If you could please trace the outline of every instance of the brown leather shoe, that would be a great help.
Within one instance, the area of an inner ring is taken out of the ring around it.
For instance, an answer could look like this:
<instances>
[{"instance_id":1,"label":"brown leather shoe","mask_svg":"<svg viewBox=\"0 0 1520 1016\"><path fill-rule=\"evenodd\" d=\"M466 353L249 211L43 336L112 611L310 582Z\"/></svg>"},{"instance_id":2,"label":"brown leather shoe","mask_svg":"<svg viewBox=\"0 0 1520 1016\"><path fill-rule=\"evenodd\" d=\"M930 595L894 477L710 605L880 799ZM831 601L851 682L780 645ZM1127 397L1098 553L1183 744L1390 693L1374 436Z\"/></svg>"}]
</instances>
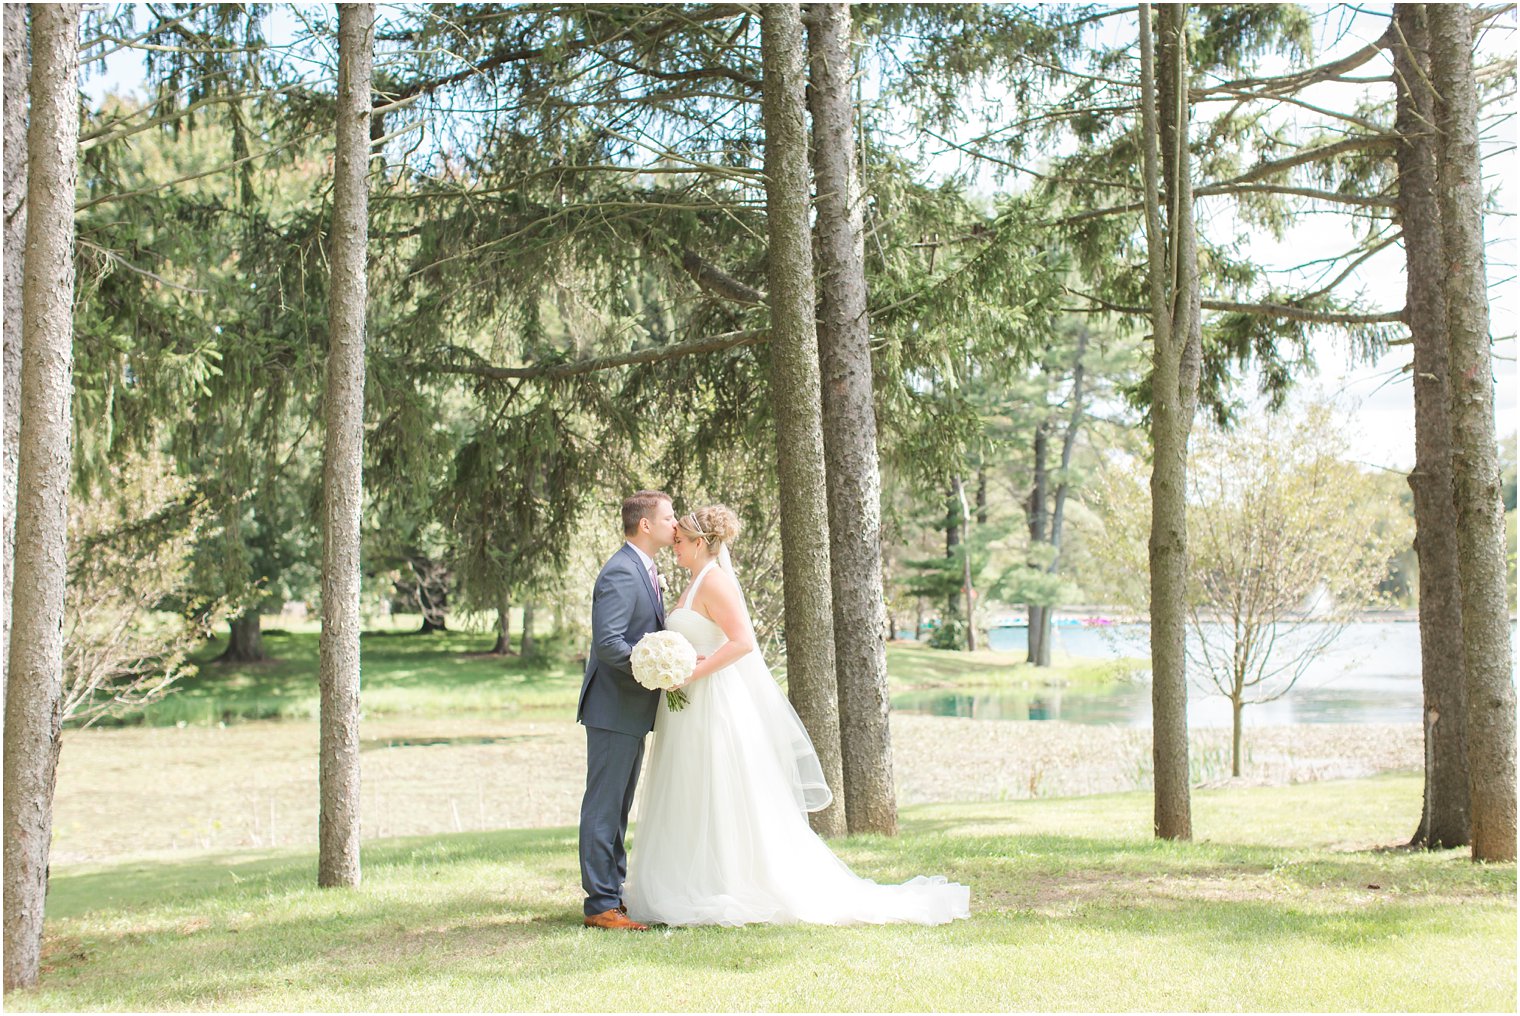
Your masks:
<instances>
[{"instance_id":1,"label":"brown leather shoe","mask_svg":"<svg viewBox=\"0 0 1520 1016\"><path fill-rule=\"evenodd\" d=\"M601 913L584 917L585 926L612 930L635 931L649 931L649 926L633 921L618 909L612 909Z\"/></svg>"}]
</instances>

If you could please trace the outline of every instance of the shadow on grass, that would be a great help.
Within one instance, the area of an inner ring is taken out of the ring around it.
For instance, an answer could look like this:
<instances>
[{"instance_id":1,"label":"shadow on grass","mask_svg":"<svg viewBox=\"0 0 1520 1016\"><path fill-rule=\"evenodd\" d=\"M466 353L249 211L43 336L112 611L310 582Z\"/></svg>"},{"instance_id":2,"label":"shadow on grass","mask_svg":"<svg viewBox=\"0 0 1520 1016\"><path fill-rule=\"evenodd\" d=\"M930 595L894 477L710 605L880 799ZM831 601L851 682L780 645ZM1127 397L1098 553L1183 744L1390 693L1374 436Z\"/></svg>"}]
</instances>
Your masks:
<instances>
[{"instance_id":1,"label":"shadow on grass","mask_svg":"<svg viewBox=\"0 0 1520 1016\"><path fill-rule=\"evenodd\" d=\"M315 889L315 855L211 856L188 862L141 863L57 876L49 898L48 988L56 992L123 978L119 1005L148 1008L231 1006L266 991L316 991L329 979L353 1000L440 975L491 985L504 976L594 984L634 965L678 983L724 970L777 978L798 965L800 952L824 944L831 954L872 956L925 946L924 930L906 926L800 930L784 926L672 929L669 935L612 935L582 928L574 828L395 839L365 847L365 885L357 891ZM1470 902L1512 907L1514 868L1440 872L1424 896L1414 883L1449 864L1389 855L1306 856L1269 847L1153 844L1075 836L956 836L953 823L917 822L903 839L857 838L835 844L855 871L887 883L922 873L941 873L972 885L972 920L933 930L932 947L953 956L963 949L1010 947L1072 933L1138 942L1135 949L1274 947L1274 943L1307 942L1330 949L1411 933L1444 934L1464 920L1450 893L1459 888ZM1361 887L1373 878L1390 893L1374 896Z\"/></svg>"},{"instance_id":2,"label":"shadow on grass","mask_svg":"<svg viewBox=\"0 0 1520 1016\"><path fill-rule=\"evenodd\" d=\"M191 861L152 860L53 876L50 882L46 915L49 920L78 917L104 910L130 911L167 907L195 908L209 901L254 895L261 898L316 889L317 855L282 852L262 857L248 850L221 854L202 855ZM366 881L382 880L418 866L438 868L479 863L546 863L567 852L570 863L576 863L576 829L505 830L486 834L463 834L392 839L364 845L362 855Z\"/></svg>"}]
</instances>

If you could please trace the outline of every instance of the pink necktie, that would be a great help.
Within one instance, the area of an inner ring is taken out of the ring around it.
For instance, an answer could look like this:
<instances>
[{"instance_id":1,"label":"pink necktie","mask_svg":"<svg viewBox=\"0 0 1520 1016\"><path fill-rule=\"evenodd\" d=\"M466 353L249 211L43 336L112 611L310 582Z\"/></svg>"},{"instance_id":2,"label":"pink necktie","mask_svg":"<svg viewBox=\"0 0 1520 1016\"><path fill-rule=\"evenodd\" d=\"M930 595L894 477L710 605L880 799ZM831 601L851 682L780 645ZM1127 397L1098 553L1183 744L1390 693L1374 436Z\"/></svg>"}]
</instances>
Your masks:
<instances>
[{"instance_id":1,"label":"pink necktie","mask_svg":"<svg viewBox=\"0 0 1520 1016\"><path fill-rule=\"evenodd\" d=\"M649 574L656 598L660 599L660 593L656 566L652 564L649 568Z\"/></svg>"}]
</instances>

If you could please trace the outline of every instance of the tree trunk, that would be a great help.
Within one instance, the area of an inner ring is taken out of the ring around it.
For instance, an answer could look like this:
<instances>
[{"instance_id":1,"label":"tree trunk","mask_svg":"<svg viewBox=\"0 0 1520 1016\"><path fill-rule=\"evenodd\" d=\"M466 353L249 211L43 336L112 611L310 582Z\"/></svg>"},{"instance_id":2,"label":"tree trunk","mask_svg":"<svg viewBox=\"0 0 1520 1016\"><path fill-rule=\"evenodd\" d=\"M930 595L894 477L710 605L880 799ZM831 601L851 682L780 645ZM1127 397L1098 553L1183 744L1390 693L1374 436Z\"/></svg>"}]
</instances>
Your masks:
<instances>
[{"instance_id":1,"label":"tree trunk","mask_svg":"<svg viewBox=\"0 0 1520 1016\"><path fill-rule=\"evenodd\" d=\"M768 214L768 274L771 308L771 394L776 431L789 696L810 735L834 799L828 808L810 815L814 830L829 837L846 832L835 664L825 468L822 447L819 363L810 237L803 37L798 5L778 2L761 9L764 78L765 170Z\"/></svg>"},{"instance_id":2,"label":"tree trunk","mask_svg":"<svg viewBox=\"0 0 1520 1016\"><path fill-rule=\"evenodd\" d=\"M971 554L969 545L964 548L962 556L962 591L964 595L966 628L966 650L973 652L977 650L977 644L975 618L975 601L976 595L973 582ZM954 496L960 513L960 519L963 530L969 536L971 516L962 478L958 474L952 478Z\"/></svg>"},{"instance_id":3,"label":"tree trunk","mask_svg":"<svg viewBox=\"0 0 1520 1016\"><path fill-rule=\"evenodd\" d=\"M1442 284L1446 264L1438 198L1434 98L1429 81L1428 37L1424 4L1399 4L1394 11L1400 42L1394 49L1398 103L1398 200L1407 263L1406 315L1413 343L1416 463L1408 479L1413 495L1419 575L1419 618L1426 749L1424 793L1421 822L1411 844L1436 848L1458 847L1470 843L1469 798L1465 734L1466 718L1456 511L1452 493L1452 436L1447 410L1447 333L1445 299Z\"/></svg>"},{"instance_id":4,"label":"tree trunk","mask_svg":"<svg viewBox=\"0 0 1520 1016\"><path fill-rule=\"evenodd\" d=\"M499 598L498 608L497 639L490 653L496 655L507 655L511 654L510 643L510 598L504 595Z\"/></svg>"},{"instance_id":5,"label":"tree trunk","mask_svg":"<svg viewBox=\"0 0 1520 1016\"><path fill-rule=\"evenodd\" d=\"M1232 776L1239 778L1242 774L1242 735L1243 701L1239 699L1232 699Z\"/></svg>"},{"instance_id":6,"label":"tree trunk","mask_svg":"<svg viewBox=\"0 0 1520 1016\"><path fill-rule=\"evenodd\" d=\"M1149 544L1153 727L1154 825L1158 838L1191 839L1184 640L1187 579L1186 496L1187 443L1195 405L1201 354L1198 278L1190 176L1185 27L1186 5L1163 5L1157 13L1157 41L1151 39L1151 4L1141 4L1142 96L1149 287L1153 321L1151 430L1153 453L1151 485L1152 519ZM1163 231L1160 203L1164 196L1168 213Z\"/></svg>"},{"instance_id":7,"label":"tree trunk","mask_svg":"<svg viewBox=\"0 0 1520 1016\"><path fill-rule=\"evenodd\" d=\"M369 144L374 7L366 3L339 5L338 79L328 349L324 402L325 427L324 466L323 621L319 657L321 731L319 857L318 885L356 887L360 881L360 774L359 741L360 667L360 540L367 287L366 271Z\"/></svg>"},{"instance_id":8,"label":"tree trunk","mask_svg":"<svg viewBox=\"0 0 1520 1016\"><path fill-rule=\"evenodd\" d=\"M976 521L979 526L985 526L988 521L988 479L986 469L984 465L978 469L976 494Z\"/></svg>"},{"instance_id":9,"label":"tree trunk","mask_svg":"<svg viewBox=\"0 0 1520 1016\"><path fill-rule=\"evenodd\" d=\"M1027 651L1026 656L1026 662L1037 666L1041 654L1044 625L1045 609L1042 605L1029 602L1026 606L1027 621L1026 632Z\"/></svg>"},{"instance_id":10,"label":"tree trunk","mask_svg":"<svg viewBox=\"0 0 1520 1016\"><path fill-rule=\"evenodd\" d=\"M230 636L228 646L218 659L221 662L261 662L269 659L262 642L261 619L259 608L254 608L229 621Z\"/></svg>"},{"instance_id":11,"label":"tree trunk","mask_svg":"<svg viewBox=\"0 0 1520 1016\"><path fill-rule=\"evenodd\" d=\"M526 657L533 652L534 644L533 628L534 624L534 602L529 599L524 602L523 615L523 628L521 640L521 654Z\"/></svg>"},{"instance_id":12,"label":"tree trunk","mask_svg":"<svg viewBox=\"0 0 1520 1016\"><path fill-rule=\"evenodd\" d=\"M957 502L954 483L953 482L946 502L947 519L946 526L946 559L952 559L955 555L955 548L961 543L960 510ZM961 615L959 591L952 591L947 597L945 616L946 623L952 618Z\"/></svg>"},{"instance_id":13,"label":"tree trunk","mask_svg":"<svg viewBox=\"0 0 1520 1016\"><path fill-rule=\"evenodd\" d=\"M1063 439L1059 468L1060 479L1055 490L1049 524L1048 541L1051 547L1051 556L1046 569L1049 574L1056 574L1060 568L1065 506L1070 487L1069 479L1071 464L1084 413L1083 386L1085 373L1084 360L1088 342L1088 334L1085 327L1078 338L1072 375L1071 412ZM1036 661L1038 666L1051 667L1053 610L1053 604L1042 611L1041 624L1040 656Z\"/></svg>"},{"instance_id":14,"label":"tree trunk","mask_svg":"<svg viewBox=\"0 0 1520 1016\"><path fill-rule=\"evenodd\" d=\"M1038 621L1040 629L1039 638L1039 652L1034 662L1036 666L1048 668L1052 665L1051 660L1052 651L1054 606L1045 606L1040 609Z\"/></svg>"},{"instance_id":15,"label":"tree trunk","mask_svg":"<svg viewBox=\"0 0 1520 1016\"><path fill-rule=\"evenodd\" d=\"M29 60L26 29L26 4L4 4L4 121L3 364L0 368L0 403L3 407L3 489L0 493L0 512L3 516L3 563L0 567L0 667L7 667L10 628L20 423L20 387L23 338L23 259L26 235L27 140L26 135ZM3 707L6 670L0 678L0 711Z\"/></svg>"},{"instance_id":16,"label":"tree trunk","mask_svg":"<svg viewBox=\"0 0 1520 1016\"><path fill-rule=\"evenodd\" d=\"M818 338L822 392L821 404L828 500L834 635L846 817L849 832L894 835L897 830L884 633L880 485L864 258L862 197L856 165L851 52L852 22L848 3L817 3L808 6L816 193L816 228L821 304Z\"/></svg>"},{"instance_id":17,"label":"tree trunk","mask_svg":"<svg viewBox=\"0 0 1520 1016\"><path fill-rule=\"evenodd\" d=\"M449 578L447 569L438 562L419 554L412 554L407 559L415 580L415 598L423 619L417 634L425 634L447 630L448 588Z\"/></svg>"},{"instance_id":18,"label":"tree trunk","mask_svg":"<svg viewBox=\"0 0 1520 1016\"><path fill-rule=\"evenodd\" d=\"M22 359L19 473L27 482L18 485L11 639L8 649L9 686L4 717L4 986L7 990L35 985L39 973L62 704L68 496L71 464L72 312L75 279L73 253L78 117L77 98L79 5L36 5L32 12L31 111L27 138L28 180Z\"/></svg>"},{"instance_id":19,"label":"tree trunk","mask_svg":"<svg viewBox=\"0 0 1520 1016\"><path fill-rule=\"evenodd\" d=\"M1043 420L1036 426L1033 447L1033 483L1026 504L1026 513L1031 553L1047 539L1046 495L1047 483L1048 428ZM1027 607L1028 617L1026 662L1039 666L1039 662L1044 653L1044 641L1046 609L1043 604L1029 603ZM1032 553L1027 565L1032 571L1040 568L1039 562Z\"/></svg>"},{"instance_id":20,"label":"tree trunk","mask_svg":"<svg viewBox=\"0 0 1520 1016\"><path fill-rule=\"evenodd\" d=\"M1494 389L1482 223L1483 196L1478 149L1478 107L1472 60L1472 15L1466 4L1427 6L1438 145L1438 196L1445 252L1445 287L1448 339L1448 399L1453 451L1452 464L1461 579L1472 853L1474 860L1514 860L1516 856L1515 695L1507 595L1505 525L1494 421Z\"/></svg>"}]
</instances>

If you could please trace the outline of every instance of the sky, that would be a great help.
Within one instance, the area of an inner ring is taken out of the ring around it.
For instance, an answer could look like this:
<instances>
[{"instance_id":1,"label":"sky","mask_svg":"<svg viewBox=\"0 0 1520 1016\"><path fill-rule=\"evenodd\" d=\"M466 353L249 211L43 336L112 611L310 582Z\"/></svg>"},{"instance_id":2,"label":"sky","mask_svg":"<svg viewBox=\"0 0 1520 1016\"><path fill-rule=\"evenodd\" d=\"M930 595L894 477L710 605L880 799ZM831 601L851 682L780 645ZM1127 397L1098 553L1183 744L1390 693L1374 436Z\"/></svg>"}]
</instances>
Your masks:
<instances>
[{"instance_id":1,"label":"sky","mask_svg":"<svg viewBox=\"0 0 1520 1016\"><path fill-rule=\"evenodd\" d=\"M1371 364L1354 364L1345 343L1328 334L1317 340L1318 375L1302 380L1295 400L1329 398L1347 417L1353 457L1369 466L1407 472L1414 463L1414 421L1409 346L1394 346ZM1516 315L1520 292L1515 279L1517 258L1516 180L1520 180L1520 156L1516 150L1515 97L1509 97L1507 115L1491 132L1483 153L1485 180L1494 190L1498 213L1485 218L1496 377L1496 424L1501 440L1514 441L1517 426ZM1262 264L1279 271L1350 245L1345 222L1335 215L1307 215L1281 240L1265 235L1247 236L1245 250ZM1374 40L1385 28L1387 5L1354 6L1306 5L1317 14L1318 62L1347 54ZM1405 279L1401 249L1396 246L1367 262L1348 282L1376 306L1391 309L1403 306ZM123 50L107 60L104 71L83 81L85 94L96 103L107 93L140 91L144 76L141 54ZM1515 56L1517 32L1492 30L1479 41L1481 52ZM276 5L270 38L289 37L296 21L295 5ZM1343 104L1357 86L1326 83L1312 97L1321 105ZM1200 207L1200 228L1232 233L1237 227L1231 216ZM1390 61L1383 57L1358 74L1389 73ZM945 172L966 168L960 156L946 155Z\"/></svg>"}]
</instances>

